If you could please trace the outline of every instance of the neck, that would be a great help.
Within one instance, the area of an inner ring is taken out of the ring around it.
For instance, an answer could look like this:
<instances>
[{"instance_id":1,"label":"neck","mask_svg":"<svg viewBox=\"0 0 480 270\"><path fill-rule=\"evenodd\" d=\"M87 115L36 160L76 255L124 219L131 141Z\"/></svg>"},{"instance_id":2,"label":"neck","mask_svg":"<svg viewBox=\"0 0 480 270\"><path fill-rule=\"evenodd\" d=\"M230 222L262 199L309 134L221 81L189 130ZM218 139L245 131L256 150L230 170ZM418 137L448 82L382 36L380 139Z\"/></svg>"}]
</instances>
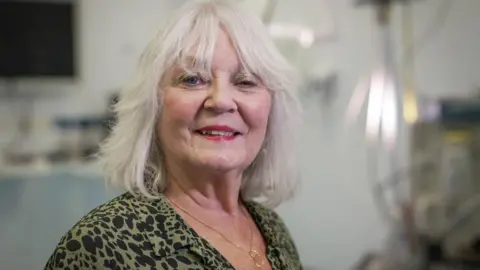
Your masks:
<instances>
[{"instance_id":1,"label":"neck","mask_svg":"<svg viewBox=\"0 0 480 270\"><path fill-rule=\"evenodd\" d=\"M233 172L225 173L202 173L192 170L178 170L169 166L167 173L167 186L165 195L179 204L185 207L191 208L193 210L205 210L228 215L236 215L242 212L239 205L242 174ZM185 171L196 172L194 173L185 173Z\"/></svg>"}]
</instances>

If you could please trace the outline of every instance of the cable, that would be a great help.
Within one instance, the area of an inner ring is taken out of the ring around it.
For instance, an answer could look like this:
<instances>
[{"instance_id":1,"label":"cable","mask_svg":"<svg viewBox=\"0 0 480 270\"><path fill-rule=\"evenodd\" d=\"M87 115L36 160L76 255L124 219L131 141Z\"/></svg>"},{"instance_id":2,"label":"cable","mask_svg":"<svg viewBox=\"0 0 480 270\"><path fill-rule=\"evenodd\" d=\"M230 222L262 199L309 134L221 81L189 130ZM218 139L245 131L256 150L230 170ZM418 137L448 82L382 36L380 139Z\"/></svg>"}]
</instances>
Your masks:
<instances>
[{"instance_id":1,"label":"cable","mask_svg":"<svg viewBox=\"0 0 480 270\"><path fill-rule=\"evenodd\" d=\"M403 113L404 119L407 123L411 124L417 121L419 116L418 109L418 104L415 91L414 78L415 57L433 38L442 28L446 22L450 11L452 8L454 0L444 0L439 5L431 22L422 35L415 39L414 38L414 11L412 1L408 1L402 8L402 19L403 41L403 72L402 76L405 91L404 92Z\"/></svg>"},{"instance_id":2,"label":"cable","mask_svg":"<svg viewBox=\"0 0 480 270\"><path fill-rule=\"evenodd\" d=\"M412 41L407 47L406 52L408 53L404 57L405 62L412 61L408 56L409 55L414 56L412 52L415 45L415 54L420 53L425 47L432 39L442 28L445 24L448 18L448 16L455 0L443 0L438 6L431 22L424 32L419 36Z\"/></svg>"},{"instance_id":3,"label":"cable","mask_svg":"<svg viewBox=\"0 0 480 270\"><path fill-rule=\"evenodd\" d=\"M445 24L455 1L453 0L444 0L437 8L436 14L432 21L429 28L425 31L423 35L421 36L415 41L417 49L416 48L417 52L421 51L428 43L442 28Z\"/></svg>"}]
</instances>

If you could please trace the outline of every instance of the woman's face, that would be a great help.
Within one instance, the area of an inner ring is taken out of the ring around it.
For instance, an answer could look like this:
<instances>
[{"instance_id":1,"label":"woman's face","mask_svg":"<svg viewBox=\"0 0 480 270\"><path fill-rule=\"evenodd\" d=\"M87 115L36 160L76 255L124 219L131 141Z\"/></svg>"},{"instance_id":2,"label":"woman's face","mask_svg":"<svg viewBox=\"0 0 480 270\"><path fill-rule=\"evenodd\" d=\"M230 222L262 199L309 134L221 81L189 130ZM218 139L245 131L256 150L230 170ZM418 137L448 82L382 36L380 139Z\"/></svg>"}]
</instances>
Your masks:
<instances>
[{"instance_id":1,"label":"woman's face","mask_svg":"<svg viewBox=\"0 0 480 270\"><path fill-rule=\"evenodd\" d=\"M271 95L259 78L244 69L229 37L223 30L219 30L212 62L211 76L205 76L205 72L192 70L186 70L178 66L173 67L162 82L163 100L162 110L157 129L165 157L170 165L173 161L177 166L194 166L195 168L210 169L217 172L242 171L251 164L262 146L266 133L271 103Z\"/></svg>"}]
</instances>

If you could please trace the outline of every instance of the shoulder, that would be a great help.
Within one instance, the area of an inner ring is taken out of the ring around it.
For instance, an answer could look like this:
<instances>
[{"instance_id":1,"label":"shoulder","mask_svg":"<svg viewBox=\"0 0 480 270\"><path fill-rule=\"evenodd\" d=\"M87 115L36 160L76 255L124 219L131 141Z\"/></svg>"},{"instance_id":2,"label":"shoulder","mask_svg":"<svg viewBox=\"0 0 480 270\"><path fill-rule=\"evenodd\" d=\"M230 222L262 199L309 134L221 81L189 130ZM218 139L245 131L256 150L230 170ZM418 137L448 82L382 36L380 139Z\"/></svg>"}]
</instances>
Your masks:
<instances>
[{"instance_id":1,"label":"shoulder","mask_svg":"<svg viewBox=\"0 0 480 270\"><path fill-rule=\"evenodd\" d=\"M248 209L250 213L257 223L263 225L271 227L276 227L276 229L286 229L286 227L283 220L274 210L254 201L250 201L245 204Z\"/></svg>"},{"instance_id":2,"label":"shoulder","mask_svg":"<svg viewBox=\"0 0 480 270\"><path fill-rule=\"evenodd\" d=\"M140 254L149 249L148 243L142 231L145 226L145 222L141 219L137 213L148 207L149 203L135 199L131 194L124 194L94 209L86 215L69 231L62 237L53 254L48 261L45 269L78 269L115 268L133 259L132 252Z\"/></svg>"}]
</instances>

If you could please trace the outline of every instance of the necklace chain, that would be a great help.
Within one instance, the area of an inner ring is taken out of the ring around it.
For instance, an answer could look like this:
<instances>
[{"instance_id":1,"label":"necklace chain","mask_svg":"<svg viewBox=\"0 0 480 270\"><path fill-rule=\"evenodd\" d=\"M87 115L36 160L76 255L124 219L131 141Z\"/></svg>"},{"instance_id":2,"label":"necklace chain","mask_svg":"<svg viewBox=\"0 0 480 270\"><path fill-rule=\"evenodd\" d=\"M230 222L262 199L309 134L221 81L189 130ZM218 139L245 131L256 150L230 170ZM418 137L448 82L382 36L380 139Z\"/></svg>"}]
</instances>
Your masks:
<instances>
[{"instance_id":1,"label":"necklace chain","mask_svg":"<svg viewBox=\"0 0 480 270\"><path fill-rule=\"evenodd\" d=\"M219 235L228 243L232 245L238 249L248 252L248 255L253 259L254 263L257 268L261 268L265 263L261 256L253 247L253 229L251 224L249 224L250 232L250 238L249 249L247 250L241 247L241 245L235 243L227 237L220 231L216 229L212 226L204 222L195 216L190 213L170 198L166 197L167 201L192 218L204 226L208 228L213 231ZM242 206L241 209L242 213L248 220L248 216Z\"/></svg>"}]
</instances>

